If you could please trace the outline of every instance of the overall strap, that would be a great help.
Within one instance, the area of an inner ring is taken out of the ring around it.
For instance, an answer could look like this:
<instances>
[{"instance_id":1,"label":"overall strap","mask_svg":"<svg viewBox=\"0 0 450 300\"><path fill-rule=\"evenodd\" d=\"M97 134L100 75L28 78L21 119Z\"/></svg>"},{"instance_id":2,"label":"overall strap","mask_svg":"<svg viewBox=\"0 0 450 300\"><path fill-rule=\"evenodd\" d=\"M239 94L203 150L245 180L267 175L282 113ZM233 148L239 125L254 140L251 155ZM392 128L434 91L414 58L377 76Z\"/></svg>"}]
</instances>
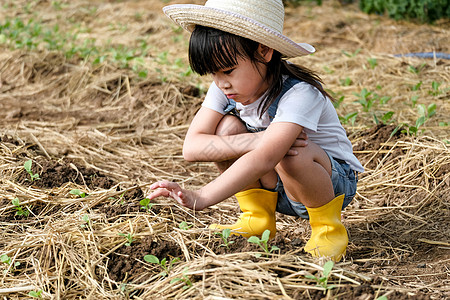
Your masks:
<instances>
[{"instance_id":1,"label":"overall strap","mask_svg":"<svg viewBox=\"0 0 450 300\"><path fill-rule=\"evenodd\" d=\"M283 83L282 91L281 91L279 95L271 104L268 109L268 111L270 122L272 122L275 116L277 110L278 104L283 95L290 89L295 85L300 82L302 81L300 80L292 77L288 77Z\"/></svg>"}]
</instances>

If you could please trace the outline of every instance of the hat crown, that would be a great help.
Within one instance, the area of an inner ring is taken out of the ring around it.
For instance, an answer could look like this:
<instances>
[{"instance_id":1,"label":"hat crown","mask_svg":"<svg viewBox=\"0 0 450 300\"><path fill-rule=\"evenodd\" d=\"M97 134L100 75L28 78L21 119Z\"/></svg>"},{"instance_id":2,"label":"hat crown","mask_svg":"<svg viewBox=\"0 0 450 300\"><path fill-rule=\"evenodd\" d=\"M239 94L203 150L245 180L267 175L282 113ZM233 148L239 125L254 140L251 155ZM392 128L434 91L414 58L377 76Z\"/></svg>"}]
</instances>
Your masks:
<instances>
[{"instance_id":1,"label":"hat crown","mask_svg":"<svg viewBox=\"0 0 450 300\"><path fill-rule=\"evenodd\" d=\"M277 32L282 33L284 21L284 8L282 0L208 0L203 6L222 10L237 14L254 20L263 25L264 25Z\"/></svg>"}]
</instances>

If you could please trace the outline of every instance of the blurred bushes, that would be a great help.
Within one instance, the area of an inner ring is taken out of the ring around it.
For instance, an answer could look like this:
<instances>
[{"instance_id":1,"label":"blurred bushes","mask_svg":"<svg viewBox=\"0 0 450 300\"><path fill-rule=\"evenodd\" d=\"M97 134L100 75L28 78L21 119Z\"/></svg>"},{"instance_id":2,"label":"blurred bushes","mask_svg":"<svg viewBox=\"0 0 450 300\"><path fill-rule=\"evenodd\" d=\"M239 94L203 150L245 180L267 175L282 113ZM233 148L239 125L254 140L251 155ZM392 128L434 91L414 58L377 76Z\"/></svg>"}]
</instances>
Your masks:
<instances>
[{"instance_id":1,"label":"blurred bushes","mask_svg":"<svg viewBox=\"0 0 450 300\"><path fill-rule=\"evenodd\" d=\"M450 0L338 0L342 4L348 4L354 2L359 2L360 9L366 13L371 14L373 13L382 15L386 13L390 17L397 20L403 19L410 20L416 20L423 22L431 23L442 18L450 18ZM314 2L321 6L323 0L282 0L286 4L298 5L302 3Z\"/></svg>"},{"instance_id":2,"label":"blurred bushes","mask_svg":"<svg viewBox=\"0 0 450 300\"><path fill-rule=\"evenodd\" d=\"M382 14L387 13L392 18L397 20L402 19L416 19L422 22L432 22L442 18L450 18L450 0L360 0L359 3L361 10L367 13L373 13Z\"/></svg>"}]
</instances>

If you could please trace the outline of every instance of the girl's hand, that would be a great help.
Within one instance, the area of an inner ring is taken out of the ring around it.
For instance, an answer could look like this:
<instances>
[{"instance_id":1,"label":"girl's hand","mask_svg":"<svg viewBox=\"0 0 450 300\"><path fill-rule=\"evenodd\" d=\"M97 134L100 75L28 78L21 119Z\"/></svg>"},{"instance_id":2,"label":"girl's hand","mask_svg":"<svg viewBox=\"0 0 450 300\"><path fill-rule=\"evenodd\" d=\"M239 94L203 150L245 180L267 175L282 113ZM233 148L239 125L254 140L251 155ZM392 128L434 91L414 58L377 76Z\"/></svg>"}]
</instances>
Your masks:
<instances>
[{"instance_id":1,"label":"girl's hand","mask_svg":"<svg viewBox=\"0 0 450 300\"><path fill-rule=\"evenodd\" d=\"M307 134L302 131L298 137L296 139L289 150L286 155L289 156L293 156L298 155L298 151L293 148L298 147L306 147L308 144L308 138Z\"/></svg>"},{"instance_id":2,"label":"girl's hand","mask_svg":"<svg viewBox=\"0 0 450 300\"><path fill-rule=\"evenodd\" d=\"M154 183L150 187L150 189L155 190L147 197L151 200L157 197L161 196L166 197L170 197L177 201L181 205L189 208L195 210L201 210L205 207L200 199L198 192L183 189L176 183L165 180Z\"/></svg>"}]
</instances>

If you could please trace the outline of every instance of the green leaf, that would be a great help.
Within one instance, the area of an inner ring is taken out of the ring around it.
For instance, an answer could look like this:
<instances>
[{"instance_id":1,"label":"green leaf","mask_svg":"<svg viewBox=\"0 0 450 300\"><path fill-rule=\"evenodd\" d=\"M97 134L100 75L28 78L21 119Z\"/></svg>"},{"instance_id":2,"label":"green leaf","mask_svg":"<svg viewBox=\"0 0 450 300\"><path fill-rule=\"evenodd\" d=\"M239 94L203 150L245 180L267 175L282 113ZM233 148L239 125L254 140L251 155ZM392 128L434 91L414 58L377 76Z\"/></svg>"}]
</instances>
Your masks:
<instances>
[{"instance_id":1,"label":"green leaf","mask_svg":"<svg viewBox=\"0 0 450 300\"><path fill-rule=\"evenodd\" d=\"M334 265L334 262L333 261L329 261L325 263L323 267L323 273L324 277L328 277L328 276L330 273Z\"/></svg>"},{"instance_id":2,"label":"green leaf","mask_svg":"<svg viewBox=\"0 0 450 300\"><path fill-rule=\"evenodd\" d=\"M143 199L139 201L140 205L145 206L146 206L150 203L150 199L146 198Z\"/></svg>"},{"instance_id":3,"label":"green leaf","mask_svg":"<svg viewBox=\"0 0 450 300\"><path fill-rule=\"evenodd\" d=\"M0 261L3 263L5 263L9 265L11 262L11 258L6 254L4 254L0 256Z\"/></svg>"},{"instance_id":4,"label":"green leaf","mask_svg":"<svg viewBox=\"0 0 450 300\"><path fill-rule=\"evenodd\" d=\"M428 118L432 117L436 112L436 105L437 104L434 103L430 104L427 108L427 114Z\"/></svg>"},{"instance_id":5,"label":"green leaf","mask_svg":"<svg viewBox=\"0 0 450 300\"><path fill-rule=\"evenodd\" d=\"M17 207L21 206L20 205L19 197L18 199L17 197L12 200L12 204Z\"/></svg>"},{"instance_id":6,"label":"green leaf","mask_svg":"<svg viewBox=\"0 0 450 300\"><path fill-rule=\"evenodd\" d=\"M227 228L223 230L222 233L223 238L228 239L231 233L231 229Z\"/></svg>"},{"instance_id":7,"label":"green leaf","mask_svg":"<svg viewBox=\"0 0 450 300\"><path fill-rule=\"evenodd\" d=\"M260 243L260 239L256 236L252 236L248 238L248 242L258 244Z\"/></svg>"},{"instance_id":8,"label":"green leaf","mask_svg":"<svg viewBox=\"0 0 450 300\"><path fill-rule=\"evenodd\" d=\"M160 265L163 266L167 265L166 264L167 259L165 258L164 258L160 261Z\"/></svg>"},{"instance_id":9,"label":"green leaf","mask_svg":"<svg viewBox=\"0 0 450 300\"><path fill-rule=\"evenodd\" d=\"M415 125L416 129L417 129L424 124L426 120L425 117L426 116L422 116L418 118L416 122L416 127Z\"/></svg>"},{"instance_id":10,"label":"green leaf","mask_svg":"<svg viewBox=\"0 0 450 300\"><path fill-rule=\"evenodd\" d=\"M153 255L145 255L144 258L145 261L151 263L160 264L160 262L158 258L159 257L157 257Z\"/></svg>"},{"instance_id":11,"label":"green leaf","mask_svg":"<svg viewBox=\"0 0 450 300\"><path fill-rule=\"evenodd\" d=\"M270 235L270 230L266 229L263 233L261 239L261 241L266 241L266 243L269 239Z\"/></svg>"},{"instance_id":12,"label":"green leaf","mask_svg":"<svg viewBox=\"0 0 450 300\"><path fill-rule=\"evenodd\" d=\"M24 168L27 172L31 172L32 161L31 159L27 161L24 163Z\"/></svg>"},{"instance_id":13,"label":"green leaf","mask_svg":"<svg viewBox=\"0 0 450 300\"><path fill-rule=\"evenodd\" d=\"M171 284L176 282L183 281L183 279L179 278L175 278L171 280L170 283Z\"/></svg>"}]
</instances>

